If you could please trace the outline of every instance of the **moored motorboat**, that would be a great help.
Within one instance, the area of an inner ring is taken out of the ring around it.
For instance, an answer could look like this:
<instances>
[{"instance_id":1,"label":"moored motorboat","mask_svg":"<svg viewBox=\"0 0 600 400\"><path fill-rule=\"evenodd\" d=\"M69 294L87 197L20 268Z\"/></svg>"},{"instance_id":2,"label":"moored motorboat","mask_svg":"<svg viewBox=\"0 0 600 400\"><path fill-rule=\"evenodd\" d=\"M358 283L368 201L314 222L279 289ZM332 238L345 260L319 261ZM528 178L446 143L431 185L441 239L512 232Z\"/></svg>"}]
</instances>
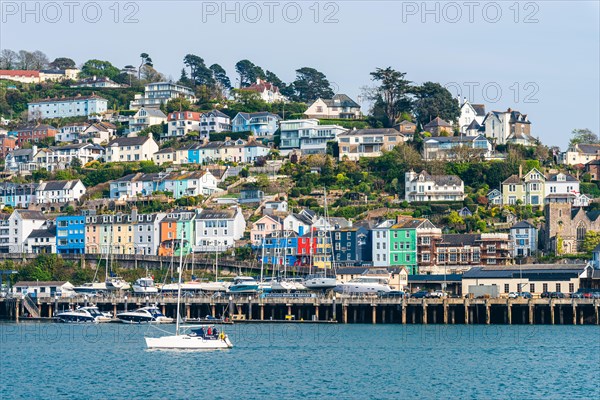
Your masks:
<instances>
[{"instance_id":1,"label":"moored motorboat","mask_svg":"<svg viewBox=\"0 0 600 400\"><path fill-rule=\"evenodd\" d=\"M390 292L391 290L387 279L379 277L371 277L362 275L346 283L341 283L334 288L334 292L345 294L373 294Z\"/></svg>"},{"instance_id":2,"label":"moored motorboat","mask_svg":"<svg viewBox=\"0 0 600 400\"><path fill-rule=\"evenodd\" d=\"M158 288L155 286L153 277L143 277L145 278L140 278L136 280L132 286L133 292L137 294L154 294L158 293Z\"/></svg>"},{"instance_id":3,"label":"moored motorboat","mask_svg":"<svg viewBox=\"0 0 600 400\"><path fill-rule=\"evenodd\" d=\"M123 278L119 277L111 277L107 279L106 280L106 289L109 290L126 290L131 288L131 285L124 280Z\"/></svg>"},{"instance_id":4,"label":"moored motorboat","mask_svg":"<svg viewBox=\"0 0 600 400\"><path fill-rule=\"evenodd\" d=\"M110 313L105 313L100 311L98 307L94 306L87 306L83 307L80 307L74 310L69 310L58 313L56 316L60 322L79 323L95 323L110 322L112 319Z\"/></svg>"},{"instance_id":5,"label":"moored motorboat","mask_svg":"<svg viewBox=\"0 0 600 400\"><path fill-rule=\"evenodd\" d=\"M316 274L307 276L303 282L305 287L310 290L326 290L334 288L338 285L336 278L328 276L324 273L319 273L321 274Z\"/></svg>"},{"instance_id":6,"label":"moored motorboat","mask_svg":"<svg viewBox=\"0 0 600 400\"><path fill-rule=\"evenodd\" d=\"M140 308L132 311L128 311L120 313L116 315L118 319L125 323L135 324L144 323L172 323L174 318L166 317L155 305Z\"/></svg>"},{"instance_id":7,"label":"moored motorboat","mask_svg":"<svg viewBox=\"0 0 600 400\"><path fill-rule=\"evenodd\" d=\"M236 276L233 281L233 284L228 288L227 293L256 293L259 288L259 284L254 278L246 276Z\"/></svg>"},{"instance_id":8,"label":"moored motorboat","mask_svg":"<svg viewBox=\"0 0 600 400\"><path fill-rule=\"evenodd\" d=\"M79 286L73 287L73 291L78 294L98 294L107 290L106 283L104 282L96 282L92 283L85 283Z\"/></svg>"}]
</instances>

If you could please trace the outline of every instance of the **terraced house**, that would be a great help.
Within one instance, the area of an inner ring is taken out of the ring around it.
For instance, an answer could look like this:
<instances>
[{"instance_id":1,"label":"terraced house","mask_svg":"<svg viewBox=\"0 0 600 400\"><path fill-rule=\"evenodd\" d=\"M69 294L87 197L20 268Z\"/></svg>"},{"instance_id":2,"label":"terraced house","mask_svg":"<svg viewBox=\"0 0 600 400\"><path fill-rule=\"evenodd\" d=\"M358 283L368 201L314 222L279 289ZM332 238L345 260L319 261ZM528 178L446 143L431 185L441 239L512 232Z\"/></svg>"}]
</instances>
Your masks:
<instances>
[{"instance_id":1,"label":"terraced house","mask_svg":"<svg viewBox=\"0 0 600 400\"><path fill-rule=\"evenodd\" d=\"M458 176L450 175L431 175L425 170L418 174L412 170L405 173L405 200L409 202L442 201L463 201L465 196L464 191L464 183Z\"/></svg>"},{"instance_id":2,"label":"terraced house","mask_svg":"<svg viewBox=\"0 0 600 400\"><path fill-rule=\"evenodd\" d=\"M404 266L411 275L419 273L418 264L418 244L417 239L420 230L425 229L426 230L436 228L428 219L412 218L405 218L399 217L396 222L389 229L389 265L394 266Z\"/></svg>"},{"instance_id":3,"label":"terraced house","mask_svg":"<svg viewBox=\"0 0 600 400\"><path fill-rule=\"evenodd\" d=\"M198 214L194 211L186 210L176 210L167 214L160 222L160 244L158 250L158 256L175 256L180 255L181 241L183 241L183 251L185 255L191 252L194 240L195 228L195 220Z\"/></svg>"}]
</instances>

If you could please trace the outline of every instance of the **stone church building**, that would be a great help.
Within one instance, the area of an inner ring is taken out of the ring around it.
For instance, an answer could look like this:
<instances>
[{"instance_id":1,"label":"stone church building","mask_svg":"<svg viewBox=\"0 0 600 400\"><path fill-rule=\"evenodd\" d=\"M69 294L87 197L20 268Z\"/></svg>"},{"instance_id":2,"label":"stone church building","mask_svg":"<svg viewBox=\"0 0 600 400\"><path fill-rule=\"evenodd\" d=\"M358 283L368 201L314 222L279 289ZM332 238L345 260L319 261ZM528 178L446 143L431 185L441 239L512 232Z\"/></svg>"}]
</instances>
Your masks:
<instances>
[{"instance_id":1,"label":"stone church building","mask_svg":"<svg viewBox=\"0 0 600 400\"><path fill-rule=\"evenodd\" d=\"M556 254L568 254L575 253L580 251L587 231L600 231L600 210L587 211L582 207L574 207L569 203L549 203L545 205L545 217L546 223L542 233L543 245L546 252L550 252ZM558 249L560 244L562 244L562 249Z\"/></svg>"}]
</instances>

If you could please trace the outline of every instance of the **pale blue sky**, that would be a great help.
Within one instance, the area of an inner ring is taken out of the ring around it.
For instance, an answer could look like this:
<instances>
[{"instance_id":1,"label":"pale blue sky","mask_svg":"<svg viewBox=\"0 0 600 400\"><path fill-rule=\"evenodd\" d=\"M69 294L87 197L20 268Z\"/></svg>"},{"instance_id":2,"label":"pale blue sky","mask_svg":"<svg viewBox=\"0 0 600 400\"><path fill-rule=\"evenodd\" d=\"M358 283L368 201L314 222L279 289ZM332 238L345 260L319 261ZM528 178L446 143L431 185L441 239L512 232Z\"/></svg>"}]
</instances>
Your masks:
<instances>
[{"instance_id":1,"label":"pale blue sky","mask_svg":"<svg viewBox=\"0 0 600 400\"><path fill-rule=\"evenodd\" d=\"M51 58L65 56L81 63L91 58L105 59L120 67L138 62L139 53L148 52L158 70L177 79L183 66L182 59L189 52L203 57L208 65L216 62L222 65L235 83L234 63L245 58L276 73L285 81L293 80L295 69L308 65L323 71L341 92L357 98L362 86L370 84L369 73L377 67L389 66L407 73L407 78L417 83L430 80L446 84L455 95L460 86L463 95L470 97L472 102L484 103L487 110L502 110L511 107L529 115L534 135L545 143L565 148L571 129L587 127L600 134L600 54L599 1L551 1L519 2L516 8L513 1L475 1L471 23L466 2L427 2L428 14L424 12L422 1L341 1L333 2L287 1L227 2L231 14L225 13L221 2L179 1L151 1L121 2L119 15L115 16L114 1L79 1L69 22L69 9L61 5L60 12L43 2L27 4L34 13L25 14L20 2L1 1L0 48L42 50ZM124 23L125 16L133 12L138 22ZM469 96L468 81L477 86ZM331 23L325 23L326 15L330 15ZM271 23L269 13L273 9Z\"/></svg>"}]
</instances>

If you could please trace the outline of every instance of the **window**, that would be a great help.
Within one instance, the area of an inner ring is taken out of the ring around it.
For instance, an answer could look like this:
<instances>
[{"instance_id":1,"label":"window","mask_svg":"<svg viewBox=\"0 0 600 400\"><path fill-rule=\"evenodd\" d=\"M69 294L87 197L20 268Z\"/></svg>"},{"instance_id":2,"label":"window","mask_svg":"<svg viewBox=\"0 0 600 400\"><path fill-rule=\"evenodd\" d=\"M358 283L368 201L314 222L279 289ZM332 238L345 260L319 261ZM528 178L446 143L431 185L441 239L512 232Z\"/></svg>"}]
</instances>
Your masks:
<instances>
[{"instance_id":1,"label":"window","mask_svg":"<svg viewBox=\"0 0 600 400\"><path fill-rule=\"evenodd\" d=\"M561 283L556 283L555 288L556 286L556 292L561 292Z\"/></svg>"},{"instance_id":2,"label":"window","mask_svg":"<svg viewBox=\"0 0 600 400\"><path fill-rule=\"evenodd\" d=\"M424 253L426 254L422 254L422 261L425 262L429 262L430 260L430 254L428 253Z\"/></svg>"},{"instance_id":3,"label":"window","mask_svg":"<svg viewBox=\"0 0 600 400\"><path fill-rule=\"evenodd\" d=\"M398 255L396 254L394 254L394 262L398 262Z\"/></svg>"},{"instance_id":4,"label":"window","mask_svg":"<svg viewBox=\"0 0 600 400\"><path fill-rule=\"evenodd\" d=\"M574 287L574 283L569 283L569 292L571 293L575 292Z\"/></svg>"},{"instance_id":5,"label":"window","mask_svg":"<svg viewBox=\"0 0 600 400\"><path fill-rule=\"evenodd\" d=\"M405 237L408 238L410 238L410 231L406 231L405 233Z\"/></svg>"},{"instance_id":6,"label":"window","mask_svg":"<svg viewBox=\"0 0 600 400\"><path fill-rule=\"evenodd\" d=\"M548 285L547 283L543 283L543 292L547 292L548 290Z\"/></svg>"},{"instance_id":7,"label":"window","mask_svg":"<svg viewBox=\"0 0 600 400\"><path fill-rule=\"evenodd\" d=\"M509 293L509 284L504 284L504 293Z\"/></svg>"},{"instance_id":8,"label":"window","mask_svg":"<svg viewBox=\"0 0 600 400\"><path fill-rule=\"evenodd\" d=\"M534 283L530 283L529 288L530 293L535 293L535 285Z\"/></svg>"},{"instance_id":9,"label":"window","mask_svg":"<svg viewBox=\"0 0 600 400\"><path fill-rule=\"evenodd\" d=\"M410 254L406 254L405 259L406 262L410 262Z\"/></svg>"}]
</instances>

